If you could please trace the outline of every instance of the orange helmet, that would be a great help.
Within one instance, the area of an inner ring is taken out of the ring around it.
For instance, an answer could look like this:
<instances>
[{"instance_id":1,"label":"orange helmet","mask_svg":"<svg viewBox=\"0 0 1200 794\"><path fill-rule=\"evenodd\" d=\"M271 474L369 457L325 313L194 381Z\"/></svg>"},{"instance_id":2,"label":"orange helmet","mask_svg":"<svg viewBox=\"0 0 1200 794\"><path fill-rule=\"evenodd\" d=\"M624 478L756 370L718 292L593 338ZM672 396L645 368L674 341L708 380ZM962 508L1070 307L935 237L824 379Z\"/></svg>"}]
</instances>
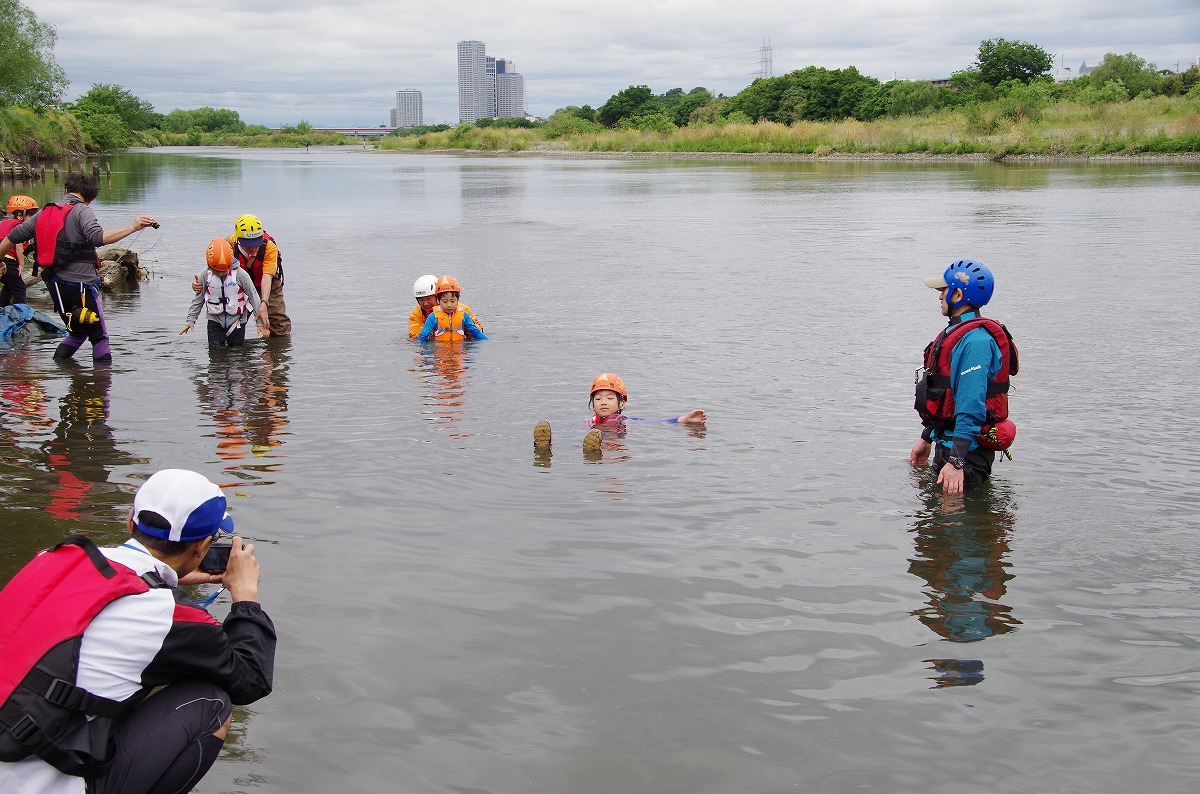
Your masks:
<instances>
[{"instance_id":1,"label":"orange helmet","mask_svg":"<svg viewBox=\"0 0 1200 794\"><path fill-rule=\"evenodd\" d=\"M209 244L206 251L206 262L213 271L224 273L230 269L234 260L233 248L225 238L215 238Z\"/></svg>"},{"instance_id":2,"label":"orange helmet","mask_svg":"<svg viewBox=\"0 0 1200 794\"><path fill-rule=\"evenodd\" d=\"M23 195L13 195L8 200L6 210L10 214L16 211L22 211L37 210L39 207L38 203L31 197Z\"/></svg>"},{"instance_id":3,"label":"orange helmet","mask_svg":"<svg viewBox=\"0 0 1200 794\"><path fill-rule=\"evenodd\" d=\"M596 391L603 390L610 390L616 392L623 402L628 400L628 396L625 384L619 376L613 373L603 373L594 379L589 394L589 401L594 395Z\"/></svg>"},{"instance_id":4,"label":"orange helmet","mask_svg":"<svg viewBox=\"0 0 1200 794\"><path fill-rule=\"evenodd\" d=\"M458 282L453 276L447 275L443 275L437 281L435 291L435 295L439 295L446 292L450 292L461 293L461 288Z\"/></svg>"}]
</instances>

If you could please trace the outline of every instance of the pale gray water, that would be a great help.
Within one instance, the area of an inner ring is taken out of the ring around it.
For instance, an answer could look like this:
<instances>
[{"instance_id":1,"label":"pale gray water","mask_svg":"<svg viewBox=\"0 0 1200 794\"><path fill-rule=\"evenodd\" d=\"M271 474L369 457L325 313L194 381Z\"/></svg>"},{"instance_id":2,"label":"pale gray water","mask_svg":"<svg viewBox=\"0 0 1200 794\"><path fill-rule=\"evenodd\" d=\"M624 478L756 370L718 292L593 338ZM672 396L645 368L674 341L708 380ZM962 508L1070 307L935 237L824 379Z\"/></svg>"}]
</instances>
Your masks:
<instances>
[{"instance_id":1,"label":"pale gray water","mask_svg":"<svg viewBox=\"0 0 1200 794\"><path fill-rule=\"evenodd\" d=\"M953 165L567 160L321 151L159 151L113 158L114 181L94 206L107 227L151 211L164 225L130 241L156 272L151 282L107 302L117 362L110 377L55 367L48 342L0 353L3 578L39 548L80 528L114 541L136 485L158 467L188 466L226 484L239 528L259 541L264 604L281 631L275 694L241 712L235 737L199 792L755 792L1193 792L1200 786L1198 477L1190 430L1200 404L1196 380L1198 165ZM911 372L940 323L935 294L919 282L964 255L991 265L1000 283L989 312L1012 330L1023 356L1012 405L1021 436L989 489L959 505L943 500L905 461L919 428L911 399ZM200 336L178 337L204 246L243 212L257 212L283 248L294 339L211 359ZM414 277L452 272L493 339L458 351L425 351L405 338ZM620 372L631 390L630 415L659 418L705 407L707 429L640 423L596 464L579 453L589 383L600 371ZM536 460L529 431L543 417L557 429L553 458Z\"/></svg>"}]
</instances>

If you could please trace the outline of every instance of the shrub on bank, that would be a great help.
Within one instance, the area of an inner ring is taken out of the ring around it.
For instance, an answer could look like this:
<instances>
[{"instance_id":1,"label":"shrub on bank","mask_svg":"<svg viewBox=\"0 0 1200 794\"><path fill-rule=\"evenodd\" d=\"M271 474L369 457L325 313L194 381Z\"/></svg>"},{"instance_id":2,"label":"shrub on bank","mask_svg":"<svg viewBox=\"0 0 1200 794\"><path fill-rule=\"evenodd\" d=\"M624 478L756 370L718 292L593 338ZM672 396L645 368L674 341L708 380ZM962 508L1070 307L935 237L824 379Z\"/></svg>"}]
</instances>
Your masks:
<instances>
[{"instance_id":1,"label":"shrub on bank","mask_svg":"<svg viewBox=\"0 0 1200 794\"><path fill-rule=\"evenodd\" d=\"M0 108L0 152L16 159L35 163L53 160L79 154L84 151L84 137L78 122L71 114L59 111L9 106Z\"/></svg>"}]
</instances>

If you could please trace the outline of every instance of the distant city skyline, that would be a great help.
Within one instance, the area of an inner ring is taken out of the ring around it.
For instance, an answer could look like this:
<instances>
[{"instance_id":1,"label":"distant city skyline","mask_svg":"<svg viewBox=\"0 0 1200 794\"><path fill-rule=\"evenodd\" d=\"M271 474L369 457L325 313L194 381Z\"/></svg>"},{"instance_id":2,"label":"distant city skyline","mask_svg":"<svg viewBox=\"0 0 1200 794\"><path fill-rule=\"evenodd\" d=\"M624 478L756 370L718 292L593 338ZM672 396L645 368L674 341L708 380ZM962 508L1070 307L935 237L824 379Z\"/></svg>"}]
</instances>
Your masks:
<instances>
[{"instance_id":1,"label":"distant city skyline","mask_svg":"<svg viewBox=\"0 0 1200 794\"><path fill-rule=\"evenodd\" d=\"M902 4L877 0L819 6L767 0L752 4L701 4L681 13L677 4L530 0L516 14L513 6L484 1L423 8L420 13L381 14L379 5L361 0L301 0L300 4L157 5L149 15L144 0L107 0L83 5L42 0L21 1L58 34L52 53L70 81L64 99L72 102L96 84L118 84L164 113L207 106L236 110L247 123L275 126L306 120L316 126L378 126L385 123L397 88L421 89L425 123L456 123L458 110L454 43L478 37L525 70L525 111L543 117L566 105L600 105L629 85L647 85L657 95L677 86L686 91L698 85L730 97L748 86L760 70L760 43L770 35L776 76L812 65L835 70L852 66L871 77L942 78L971 65L981 40L999 37L1036 43L1054 56L1055 66L1099 65L1106 53L1134 53L1161 68L1188 68L1200 53L1200 5L1194 0L1156 0L1136 6L1111 0L1016 0L968 14L952 0L911 0ZM232 29L262 32L256 47L212 48Z\"/></svg>"},{"instance_id":2,"label":"distant city skyline","mask_svg":"<svg viewBox=\"0 0 1200 794\"><path fill-rule=\"evenodd\" d=\"M458 91L459 123L471 123L483 118L524 118L525 112L524 77L515 70L515 65L510 59L487 56L485 43L478 40L462 40L457 43Z\"/></svg>"}]
</instances>

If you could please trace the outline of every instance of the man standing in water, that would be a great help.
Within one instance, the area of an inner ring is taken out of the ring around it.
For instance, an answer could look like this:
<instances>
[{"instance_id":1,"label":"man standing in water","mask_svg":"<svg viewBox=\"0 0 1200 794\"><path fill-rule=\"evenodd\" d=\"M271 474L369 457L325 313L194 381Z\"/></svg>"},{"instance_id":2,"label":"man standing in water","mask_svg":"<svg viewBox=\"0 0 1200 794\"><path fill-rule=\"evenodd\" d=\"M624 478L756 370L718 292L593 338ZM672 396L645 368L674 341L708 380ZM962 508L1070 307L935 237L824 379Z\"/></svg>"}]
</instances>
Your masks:
<instances>
[{"instance_id":1,"label":"man standing in water","mask_svg":"<svg viewBox=\"0 0 1200 794\"><path fill-rule=\"evenodd\" d=\"M925 427L908 460L912 466L926 466L932 446L936 445L933 466L938 472L938 483L946 493L960 493L989 479L996 450L1006 450L1015 436L1015 428L1007 421L1009 378L1018 372L1018 350L1003 325L980 315L980 308L988 303L994 291L994 275L982 264L972 260L959 260L951 264L941 277L925 278L926 286L938 290L942 316L949 318L948 326L925 348L923 369L918 370L915 407Z\"/></svg>"},{"instance_id":2,"label":"man standing in water","mask_svg":"<svg viewBox=\"0 0 1200 794\"><path fill-rule=\"evenodd\" d=\"M101 227L90 205L99 195L99 180L94 176L75 172L65 180L65 196L59 204L49 204L13 228L0 243L0 258L8 255L15 245L37 239L37 262L56 309L70 332L54 353L54 359L70 359L86 340L91 342L94 362L98 364L111 363L112 357L102 308L100 303L97 247L112 244L148 226L158 226L152 216L137 216L129 227L107 232Z\"/></svg>"}]
</instances>

